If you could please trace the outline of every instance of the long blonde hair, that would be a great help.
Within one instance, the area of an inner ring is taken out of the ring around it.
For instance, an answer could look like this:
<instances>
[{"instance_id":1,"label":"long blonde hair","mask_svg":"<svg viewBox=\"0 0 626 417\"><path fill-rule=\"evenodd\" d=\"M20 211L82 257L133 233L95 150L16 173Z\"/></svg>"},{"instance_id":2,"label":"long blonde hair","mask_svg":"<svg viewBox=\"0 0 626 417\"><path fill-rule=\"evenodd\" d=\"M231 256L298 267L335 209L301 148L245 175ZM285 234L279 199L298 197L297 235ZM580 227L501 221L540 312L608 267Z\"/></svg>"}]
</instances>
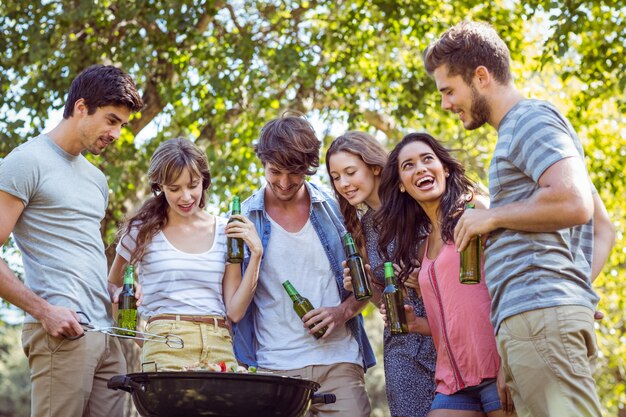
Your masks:
<instances>
[{"instance_id":1,"label":"long blonde hair","mask_svg":"<svg viewBox=\"0 0 626 417\"><path fill-rule=\"evenodd\" d=\"M326 153L326 166L328 174L330 175L330 166L329 161L331 156L340 152L346 152L354 155L362 159L365 164L371 169L378 168L382 172L387 160L387 153L384 147L372 136L367 133L358 131L348 131L334 140L331 144ZM351 205L338 191L335 186L334 181L330 180L346 224L347 229L352 235L356 245L360 253L367 262L367 254L365 238L360 221L358 217L357 208Z\"/></svg>"},{"instance_id":2,"label":"long blonde hair","mask_svg":"<svg viewBox=\"0 0 626 417\"><path fill-rule=\"evenodd\" d=\"M180 137L165 141L158 147L151 159L147 175L150 182L150 186L153 196L146 200L133 216L129 218L120 231L121 238L129 233L133 228L137 228L136 247L131 253L130 263L134 264L141 261L145 253L146 248L156 234L166 226L168 219L168 203L162 190L162 186L174 183L187 168L193 177L201 178L203 191L199 205L200 209L205 206L205 192L211 184L211 179L206 154L189 140ZM124 244L122 239L122 246L128 249Z\"/></svg>"}]
</instances>

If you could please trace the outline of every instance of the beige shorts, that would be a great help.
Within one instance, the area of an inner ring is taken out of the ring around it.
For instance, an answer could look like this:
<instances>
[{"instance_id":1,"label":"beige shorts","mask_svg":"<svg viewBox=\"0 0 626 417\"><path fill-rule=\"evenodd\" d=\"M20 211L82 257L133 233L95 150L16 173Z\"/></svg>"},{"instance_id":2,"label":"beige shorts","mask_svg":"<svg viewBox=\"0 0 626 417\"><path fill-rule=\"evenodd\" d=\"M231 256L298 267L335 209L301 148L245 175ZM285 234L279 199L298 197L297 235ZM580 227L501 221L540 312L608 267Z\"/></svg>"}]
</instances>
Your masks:
<instances>
[{"instance_id":1,"label":"beige shorts","mask_svg":"<svg viewBox=\"0 0 626 417\"><path fill-rule=\"evenodd\" d=\"M180 371L208 364L225 362L228 368L237 364L233 349L232 335L228 328L219 327L216 323L194 322L179 320L152 320L145 327L145 332L164 336L171 334L180 337L185 345L182 349L171 348L164 343L146 341L143 346L142 357L142 372L161 371ZM204 318L213 316L199 316Z\"/></svg>"},{"instance_id":2,"label":"beige shorts","mask_svg":"<svg viewBox=\"0 0 626 417\"><path fill-rule=\"evenodd\" d=\"M496 337L503 367L516 409L519 417L534 416L564 416L601 417L601 412L593 375L597 350L594 329L593 311L585 307L571 305L538 309L518 314L503 320Z\"/></svg>"}]
</instances>

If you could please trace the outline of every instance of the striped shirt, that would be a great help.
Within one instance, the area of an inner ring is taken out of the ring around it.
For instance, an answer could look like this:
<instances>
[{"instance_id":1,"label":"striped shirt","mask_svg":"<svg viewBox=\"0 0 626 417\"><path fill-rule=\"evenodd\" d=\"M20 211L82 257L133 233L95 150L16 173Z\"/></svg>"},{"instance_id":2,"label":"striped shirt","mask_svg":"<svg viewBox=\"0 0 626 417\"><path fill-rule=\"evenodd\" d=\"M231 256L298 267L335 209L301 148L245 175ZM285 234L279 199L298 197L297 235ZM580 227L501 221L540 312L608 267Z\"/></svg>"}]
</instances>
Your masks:
<instances>
[{"instance_id":1,"label":"striped shirt","mask_svg":"<svg viewBox=\"0 0 626 417\"><path fill-rule=\"evenodd\" d=\"M594 309L599 297L593 291L590 280L593 243L593 224L591 219L587 224L550 232L531 233L501 228L490 233L485 252L485 270L486 282L492 299L491 318L496 333L502 321L508 317L527 311L563 305L582 305ZM530 198L539 188L538 180L545 171L556 162L569 157L584 158L582 146L570 122L549 103L535 100L523 100L515 105L504 117L498 130L498 139L489 170L489 188L492 208Z\"/></svg>"},{"instance_id":2,"label":"striped shirt","mask_svg":"<svg viewBox=\"0 0 626 417\"><path fill-rule=\"evenodd\" d=\"M137 310L145 319L160 314L203 315L216 315L225 316L225 308L223 300L222 285L227 255L227 240L224 230L228 220L217 216L215 235L212 247L207 252L195 254L183 252L175 248L167 239L162 231L158 232L147 247L142 261L136 265L139 281L142 286L144 296L142 305ZM127 260L135 246L136 228L123 237L117 247L117 253ZM122 246L122 241L129 250Z\"/></svg>"}]
</instances>

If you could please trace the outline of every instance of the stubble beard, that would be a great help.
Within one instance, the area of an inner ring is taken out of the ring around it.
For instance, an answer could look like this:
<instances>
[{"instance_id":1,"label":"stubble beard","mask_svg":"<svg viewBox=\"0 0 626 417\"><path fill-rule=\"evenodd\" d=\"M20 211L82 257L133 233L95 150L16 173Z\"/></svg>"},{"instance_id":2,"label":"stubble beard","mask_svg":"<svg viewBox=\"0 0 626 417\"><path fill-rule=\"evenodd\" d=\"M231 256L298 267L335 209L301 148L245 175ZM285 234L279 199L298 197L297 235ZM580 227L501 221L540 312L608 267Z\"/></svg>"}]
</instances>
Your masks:
<instances>
[{"instance_id":1,"label":"stubble beard","mask_svg":"<svg viewBox=\"0 0 626 417\"><path fill-rule=\"evenodd\" d=\"M470 124L465 128L468 130L474 130L482 126L487 123L491 115L489 105L485 97L479 94L476 88L473 86L471 87L472 95L472 99L470 113L471 120Z\"/></svg>"},{"instance_id":2,"label":"stubble beard","mask_svg":"<svg viewBox=\"0 0 626 417\"><path fill-rule=\"evenodd\" d=\"M284 192L282 193L281 194L280 189L272 185L270 186L272 193L277 200L284 202L289 202L295 200L296 196L297 196L299 191L304 185L305 184L302 184L298 187L288 195L287 196Z\"/></svg>"}]
</instances>

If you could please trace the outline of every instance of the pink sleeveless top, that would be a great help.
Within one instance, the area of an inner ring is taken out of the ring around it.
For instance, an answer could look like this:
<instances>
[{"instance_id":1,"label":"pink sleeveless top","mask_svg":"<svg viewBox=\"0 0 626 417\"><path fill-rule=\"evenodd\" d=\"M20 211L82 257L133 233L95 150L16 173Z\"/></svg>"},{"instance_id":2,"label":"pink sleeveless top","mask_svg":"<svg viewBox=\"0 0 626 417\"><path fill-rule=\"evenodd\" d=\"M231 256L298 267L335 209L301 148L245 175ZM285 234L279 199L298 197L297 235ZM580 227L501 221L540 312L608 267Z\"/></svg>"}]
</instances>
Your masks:
<instances>
[{"instance_id":1,"label":"pink sleeveless top","mask_svg":"<svg viewBox=\"0 0 626 417\"><path fill-rule=\"evenodd\" d=\"M483 278L479 284L469 285L459 283L460 255L453 244L445 244L435 261L424 256L418 279L437 354L435 375L436 391L448 395L467 387L478 385L483 379L496 377L500 366L500 359L497 351L493 327L490 322L490 308L491 300Z\"/></svg>"}]
</instances>

